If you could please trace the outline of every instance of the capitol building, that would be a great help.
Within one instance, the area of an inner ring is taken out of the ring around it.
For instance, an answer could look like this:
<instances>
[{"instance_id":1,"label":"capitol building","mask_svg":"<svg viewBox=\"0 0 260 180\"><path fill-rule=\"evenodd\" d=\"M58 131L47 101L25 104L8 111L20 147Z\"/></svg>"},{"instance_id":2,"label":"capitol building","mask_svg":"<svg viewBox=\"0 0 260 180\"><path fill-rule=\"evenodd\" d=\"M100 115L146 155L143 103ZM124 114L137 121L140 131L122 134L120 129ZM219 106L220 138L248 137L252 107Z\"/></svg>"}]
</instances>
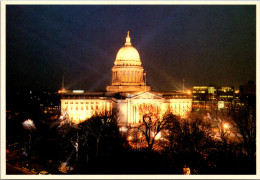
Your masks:
<instances>
[{"instance_id":1,"label":"capitol building","mask_svg":"<svg viewBox=\"0 0 260 180\"><path fill-rule=\"evenodd\" d=\"M91 92L80 90L67 90L63 89L59 91L61 98L61 113L62 115L66 114L71 121L75 123L79 123L87 119L96 114L101 114L107 112L112 112L112 108L118 110L119 124L121 126L129 126L140 123L142 120L143 116L151 111L159 113L161 118L166 111L169 111L176 115L183 117L187 116L191 110L192 106L192 97L189 93L175 91L167 92L156 92L151 90L151 87L146 85L145 78L146 75L144 71L139 53L136 48L132 45L130 36L128 31L126 38L126 42L119 50L116 56L112 70L112 84L106 87L106 91L100 92Z\"/></svg>"}]
</instances>

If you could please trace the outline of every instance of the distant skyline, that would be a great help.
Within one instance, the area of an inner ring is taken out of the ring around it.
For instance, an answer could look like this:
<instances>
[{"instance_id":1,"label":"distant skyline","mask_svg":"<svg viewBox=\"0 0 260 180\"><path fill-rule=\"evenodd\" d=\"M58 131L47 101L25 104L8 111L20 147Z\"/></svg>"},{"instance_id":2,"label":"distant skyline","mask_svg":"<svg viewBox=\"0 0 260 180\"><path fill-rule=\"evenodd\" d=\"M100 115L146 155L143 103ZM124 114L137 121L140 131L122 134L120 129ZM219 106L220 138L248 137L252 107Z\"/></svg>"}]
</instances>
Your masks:
<instances>
[{"instance_id":1,"label":"distant skyline","mask_svg":"<svg viewBox=\"0 0 260 180\"><path fill-rule=\"evenodd\" d=\"M63 75L66 89L103 90L111 83L111 72L118 50L123 46L128 29L129 30L132 44L139 52L142 64L147 74L147 84L154 90L182 90L182 79L185 79L185 87L190 89L193 85L233 85L236 89L251 80L256 81L256 5L250 5L7 5L6 12L6 59L6 81L7 89L28 90L61 90Z\"/></svg>"}]
</instances>

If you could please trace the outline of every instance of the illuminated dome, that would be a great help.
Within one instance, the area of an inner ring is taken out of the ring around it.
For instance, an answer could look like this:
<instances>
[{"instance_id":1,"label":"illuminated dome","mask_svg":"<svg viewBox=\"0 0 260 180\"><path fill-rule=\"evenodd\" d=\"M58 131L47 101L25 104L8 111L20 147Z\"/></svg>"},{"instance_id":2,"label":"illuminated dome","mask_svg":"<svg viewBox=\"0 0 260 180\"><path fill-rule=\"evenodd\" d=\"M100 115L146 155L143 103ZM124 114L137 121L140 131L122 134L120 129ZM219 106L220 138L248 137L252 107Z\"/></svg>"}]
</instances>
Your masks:
<instances>
[{"instance_id":1,"label":"illuminated dome","mask_svg":"<svg viewBox=\"0 0 260 180\"><path fill-rule=\"evenodd\" d=\"M143 67L141 65L140 57L138 51L132 46L131 41L129 34L129 30L126 37L126 41L123 47L119 49L112 70L112 84L111 86L107 86L107 91L112 92L133 92L146 91L150 91L150 86L146 86L144 80L144 76L145 76Z\"/></svg>"},{"instance_id":2,"label":"illuminated dome","mask_svg":"<svg viewBox=\"0 0 260 180\"><path fill-rule=\"evenodd\" d=\"M126 42L125 45L121 48L120 49L117 54L116 59L114 63L117 66L139 66L141 65L140 56L138 52L135 47L132 46L131 41L129 34L129 30L126 38Z\"/></svg>"}]
</instances>

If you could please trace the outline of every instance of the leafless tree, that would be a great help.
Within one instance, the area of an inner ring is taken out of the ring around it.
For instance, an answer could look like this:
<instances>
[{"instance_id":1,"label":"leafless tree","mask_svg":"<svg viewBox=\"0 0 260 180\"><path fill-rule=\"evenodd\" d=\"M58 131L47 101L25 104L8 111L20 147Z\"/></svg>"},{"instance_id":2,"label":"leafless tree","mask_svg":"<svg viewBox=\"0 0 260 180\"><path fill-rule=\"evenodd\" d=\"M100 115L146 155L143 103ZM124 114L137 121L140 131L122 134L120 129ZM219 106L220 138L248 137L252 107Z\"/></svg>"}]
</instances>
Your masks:
<instances>
[{"instance_id":1,"label":"leafless tree","mask_svg":"<svg viewBox=\"0 0 260 180\"><path fill-rule=\"evenodd\" d=\"M114 112L107 114L108 113L102 114L97 114L93 116L85 121L79 124L78 126L80 130L80 134L82 139L86 142L87 142L90 136L94 137L96 140L96 157L100 156L99 155L99 150L100 142L103 136L107 136L112 135L116 131L120 131L118 130L117 121L117 113L115 112Z\"/></svg>"},{"instance_id":2,"label":"leafless tree","mask_svg":"<svg viewBox=\"0 0 260 180\"><path fill-rule=\"evenodd\" d=\"M255 107L252 107L246 106L242 108L241 108L237 111L232 111L232 123L230 128L233 133L234 131L234 134L239 140L245 149L246 153L246 155L250 158L254 158L256 154L256 112Z\"/></svg>"},{"instance_id":3,"label":"leafless tree","mask_svg":"<svg viewBox=\"0 0 260 180\"><path fill-rule=\"evenodd\" d=\"M148 150L152 150L156 139L158 139L162 138L162 134L164 134L166 130L166 128L168 124L172 120L171 117L171 113L167 112L161 117L160 113L155 111L149 111L149 113L144 114L142 118L142 122L136 126L131 127L130 130L130 135L134 138L132 139L143 144L144 141L147 145Z\"/></svg>"},{"instance_id":4,"label":"leafless tree","mask_svg":"<svg viewBox=\"0 0 260 180\"><path fill-rule=\"evenodd\" d=\"M177 117L172 116L171 124L168 125L168 134L167 138L169 142L169 146L172 151L195 152L197 152L203 155L207 155L207 153L209 149L212 144L212 139L210 133L210 129L209 131L210 125L206 122L205 122L201 119L197 118L195 119L187 118L189 119L184 119Z\"/></svg>"},{"instance_id":5,"label":"leafless tree","mask_svg":"<svg viewBox=\"0 0 260 180\"><path fill-rule=\"evenodd\" d=\"M226 145L229 143L231 133L230 129L232 120L231 111L226 109L211 109L205 114L204 119L206 122L210 123L211 129L211 133L212 137L214 137L216 141L220 141L222 143Z\"/></svg>"},{"instance_id":6,"label":"leafless tree","mask_svg":"<svg viewBox=\"0 0 260 180\"><path fill-rule=\"evenodd\" d=\"M245 105L245 106L238 108L240 109L222 110L215 110L209 111L208 116L207 114L206 118L212 125L212 130L217 129L218 129L218 133L214 135L219 135L220 139L223 143L230 143L231 139L233 144L235 144L235 142L239 142L240 146L244 147L246 155L250 158L254 157L255 156L256 148L256 114L255 107L253 106L249 106ZM232 139L231 137L232 134Z\"/></svg>"}]
</instances>

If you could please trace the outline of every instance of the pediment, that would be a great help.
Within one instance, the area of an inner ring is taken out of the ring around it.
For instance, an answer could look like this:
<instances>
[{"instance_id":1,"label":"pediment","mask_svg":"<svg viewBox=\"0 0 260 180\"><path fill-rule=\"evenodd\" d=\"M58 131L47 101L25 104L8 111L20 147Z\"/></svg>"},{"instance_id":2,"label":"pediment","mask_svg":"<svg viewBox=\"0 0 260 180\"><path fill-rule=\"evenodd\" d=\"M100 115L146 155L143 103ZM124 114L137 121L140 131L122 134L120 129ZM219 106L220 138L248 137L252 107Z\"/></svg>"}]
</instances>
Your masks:
<instances>
[{"instance_id":1,"label":"pediment","mask_svg":"<svg viewBox=\"0 0 260 180\"><path fill-rule=\"evenodd\" d=\"M141 94L139 94L137 95L132 97L131 99L163 99L162 96L163 95L153 93L151 92L145 92Z\"/></svg>"}]
</instances>

